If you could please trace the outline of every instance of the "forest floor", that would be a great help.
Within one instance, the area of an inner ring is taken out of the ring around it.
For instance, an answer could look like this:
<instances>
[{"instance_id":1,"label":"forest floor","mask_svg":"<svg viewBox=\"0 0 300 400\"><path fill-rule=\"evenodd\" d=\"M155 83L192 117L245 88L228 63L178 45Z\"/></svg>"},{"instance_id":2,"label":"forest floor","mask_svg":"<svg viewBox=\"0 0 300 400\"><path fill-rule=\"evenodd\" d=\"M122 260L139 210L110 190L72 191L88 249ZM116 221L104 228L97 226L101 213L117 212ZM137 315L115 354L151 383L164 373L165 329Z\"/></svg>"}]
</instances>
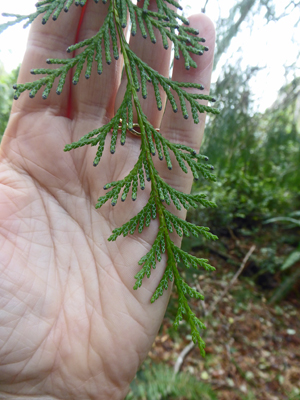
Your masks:
<instances>
[{"instance_id":1,"label":"forest floor","mask_svg":"<svg viewBox=\"0 0 300 400\"><path fill-rule=\"evenodd\" d=\"M211 264L217 266L217 271L208 275L194 275L193 279L197 281L196 285L205 295L205 302L195 302L193 308L199 317L207 314L210 304L219 299L216 309L212 314L203 319L208 329L202 333L206 344L206 357L202 358L198 349L194 347L185 357L180 370L190 373L198 379L211 385L220 400L300 400L300 296L292 292L287 299L276 305L269 305L267 299L270 292L254 284L252 279L246 277L251 258L247 264L243 273L228 292L219 300L220 295L238 268L238 261L234 244L228 254L230 263L216 252L208 254ZM184 322L177 333L172 329L170 320L174 319L174 313L171 309L176 307L176 294L172 299L160 332L149 354L149 358L156 363L164 363L174 367L182 350L190 343L191 338ZM247 243L244 247L244 254L251 246Z\"/></svg>"}]
</instances>

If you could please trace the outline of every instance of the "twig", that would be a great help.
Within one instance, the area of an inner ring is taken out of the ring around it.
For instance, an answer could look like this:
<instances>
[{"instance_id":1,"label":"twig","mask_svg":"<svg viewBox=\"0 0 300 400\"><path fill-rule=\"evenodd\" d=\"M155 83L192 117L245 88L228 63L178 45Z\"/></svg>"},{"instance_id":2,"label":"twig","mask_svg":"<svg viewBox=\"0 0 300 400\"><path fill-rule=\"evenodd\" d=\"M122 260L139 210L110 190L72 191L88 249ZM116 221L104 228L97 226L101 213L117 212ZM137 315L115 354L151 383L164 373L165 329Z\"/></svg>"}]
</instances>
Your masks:
<instances>
[{"instance_id":1,"label":"twig","mask_svg":"<svg viewBox=\"0 0 300 400\"><path fill-rule=\"evenodd\" d=\"M178 357L174 367L174 375L175 375L179 372L185 358L188 354L193 348L194 347L194 343L192 340L181 352Z\"/></svg>"},{"instance_id":2,"label":"twig","mask_svg":"<svg viewBox=\"0 0 300 400\"><path fill-rule=\"evenodd\" d=\"M206 2L204 6L201 10L202 13L205 13L206 12L206 8L209 0L206 0Z\"/></svg>"},{"instance_id":3,"label":"twig","mask_svg":"<svg viewBox=\"0 0 300 400\"><path fill-rule=\"evenodd\" d=\"M216 299L214 303L212 303L209 309L209 314L212 314L215 310L216 306L224 297L228 292L230 289L234 284L244 269L248 260L256 248L255 244L254 246L253 244L250 249L244 258L239 269L225 288L221 294L218 299Z\"/></svg>"},{"instance_id":4,"label":"twig","mask_svg":"<svg viewBox=\"0 0 300 400\"><path fill-rule=\"evenodd\" d=\"M254 251L255 251L256 247L255 245L252 245L250 249L244 258L239 269L231 280L225 288L217 300L211 305L207 311L206 316L207 316L213 313L217 304L221 301L228 292L230 289L234 284L244 269L248 260L251 256ZM192 340L181 352L178 357L174 367L174 376L179 372L185 358L194 347L195 346Z\"/></svg>"}]
</instances>

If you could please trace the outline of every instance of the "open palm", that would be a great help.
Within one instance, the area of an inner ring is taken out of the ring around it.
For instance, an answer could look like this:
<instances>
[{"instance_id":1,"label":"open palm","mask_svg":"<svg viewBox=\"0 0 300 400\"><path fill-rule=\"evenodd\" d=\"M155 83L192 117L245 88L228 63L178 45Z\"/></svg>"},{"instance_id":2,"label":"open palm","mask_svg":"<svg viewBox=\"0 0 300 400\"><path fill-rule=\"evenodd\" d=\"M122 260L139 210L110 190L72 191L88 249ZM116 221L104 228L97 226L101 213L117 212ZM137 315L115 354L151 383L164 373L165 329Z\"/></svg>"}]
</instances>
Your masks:
<instances>
[{"instance_id":1,"label":"open palm","mask_svg":"<svg viewBox=\"0 0 300 400\"><path fill-rule=\"evenodd\" d=\"M146 357L161 323L168 300L169 292L151 306L150 299L163 273L165 260L159 263L150 280L145 279L140 290L133 291L134 275L139 271L138 260L150 249L157 232L157 225L154 221L141 235L134 235L111 242L106 241L113 229L127 221L146 204L149 188L139 194L135 202L129 199L113 208L109 202L97 211L94 206L106 183L123 178L131 169L139 155L140 138L128 135L125 146L117 146L116 154L110 154L108 145L98 167L92 165L96 148L81 148L69 153L63 153L64 146L105 123L113 116L115 107L120 104L125 83L121 81L122 61L105 67L101 78L94 71L89 81L81 80L76 87L67 82L60 97L53 91L47 100L42 100L40 94L30 101L24 93L13 106L12 113L0 149L0 392L0 398L81 399L123 399L140 364ZM28 46L19 76L19 82L31 81L30 68L44 67L47 57L62 58L66 56L65 49L71 44L96 34L104 18L106 6L89 2L86 8L79 29L80 10L72 6L68 15L61 15L59 23L50 21L43 27L39 18L32 26ZM198 126L176 114L167 106L164 116L156 108L150 89L148 99L143 101L144 111L154 126L160 128L163 135L199 150L204 127L204 115ZM190 18L193 27L199 28L201 36L205 37L212 51L198 59L199 69L187 72L182 61L176 61L172 79L202 83L209 89L215 29L204 15ZM138 35L130 44L138 55L161 73L168 75L170 54L159 42L154 46L149 40L145 41ZM171 184L182 191L189 192L193 180L175 168L170 174L164 162L158 161L157 166L161 175Z\"/></svg>"}]
</instances>

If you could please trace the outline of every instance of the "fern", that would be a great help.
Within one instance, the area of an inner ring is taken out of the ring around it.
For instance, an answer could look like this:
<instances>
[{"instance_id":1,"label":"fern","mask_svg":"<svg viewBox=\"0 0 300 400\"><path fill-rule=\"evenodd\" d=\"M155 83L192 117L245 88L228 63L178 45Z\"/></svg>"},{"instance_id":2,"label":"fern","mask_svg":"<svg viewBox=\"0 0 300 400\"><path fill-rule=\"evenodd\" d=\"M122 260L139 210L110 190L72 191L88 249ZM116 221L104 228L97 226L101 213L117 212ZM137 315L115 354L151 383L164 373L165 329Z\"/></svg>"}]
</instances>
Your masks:
<instances>
[{"instance_id":1,"label":"fern","mask_svg":"<svg viewBox=\"0 0 300 400\"><path fill-rule=\"evenodd\" d=\"M188 146L172 143L153 127L143 112L137 92L141 90L143 99L147 99L147 85L152 84L154 89L156 103L158 110L162 110L161 89L165 92L174 112L181 112L184 119L189 118L187 104L190 105L192 118L195 124L199 123L199 113L218 113L217 109L199 103L198 100L216 101L213 97L200 93L205 88L200 84L174 81L161 75L138 57L131 49L122 31L127 25L127 13L131 20L131 35L136 35L138 25L144 38L148 36L154 44L157 39L155 35L160 35L166 50L170 39L173 44L175 59L179 59L181 53L187 70L198 67L191 54L201 55L209 49L204 45L205 39L199 37L199 32L191 27L187 19L170 8L169 4L181 11L181 6L174 0L156 0L157 13L148 9L149 1L145 0L142 9L129 0L110 0L107 13L101 28L94 36L68 47L67 52L81 49L80 53L72 58L61 59L47 58L47 64L58 66L54 69L38 68L31 70L32 75L45 75L34 82L15 84L15 101L25 91L29 91L29 97L33 99L43 87L42 98L46 99L53 87L56 78L59 78L55 93L62 94L68 72L73 68L74 72L72 83L76 85L83 75L88 79L96 63L98 75L102 74L103 62L110 64L119 58L120 50L124 59L124 67L128 82L122 103L112 119L104 125L84 135L80 140L66 145L64 151L72 151L81 146L97 146L97 152L92 164L96 167L100 163L107 136L110 136L110 152L114 155L119 137L121 145L125 145L127 134L131 132L139 135L141 143L139 156L132 170L121 180L107 183L104 188L106 193L99 197L95 208L100 208L109 200L114 207L120 200L124 202L131 190L132 201L137 199L139 188L143 190L147 184L151 185L151 192L147 203L141 211L122 226L113 230L108 240L115 241L120 236L132 235L136 230L140 233L151 224L152 220L159 219L159 229L150 251L139 260L141 270L136 275L134 289L138 289L142 284L144 277L149 278L158 261L166 254L167 262L164 274L150 301L153 302L163 295L170 282L174 282L177 289L179 301L178 312L174 323L177 328L184 315L189 322L193 339L203 354L205 345L198 332L205 327L192 311L188 304L187 297L202 298L202 296L184 282L177 269L177 263L182 262L185 267L199 267L209 271L213 270L206 260L192 256L175 246L170 236L173 231L180 236L203 236L207 239L213 240L218 239L205 227L198 227L181 219L166 208L172 204L179 210L201 205L205 207L215 207L214 203L207 200L205 195L185 194L172 187L161 178L152 159L157 153L159 160L166 162L168 169L172 170L174 159L185 174L191 169L195 181L202 177L212 181L216 179L212 173L213 167L207 163L208 159ZM3 14L16 19L0 26L0 32L9 26L24 21L24 28L42 13L42 24L46 24L50 17L56 21L62 11L67 12L73 4L84 6L87 0L44 0L37 3L35 13L29 15ZM138 123L133 122L133 113L134 108L136 112ZM187 88L195 88L197 93L188 93ZM104 60L102 54L104 48Z\"/></svg>"},{"instance_id":2,"label":"fern","mask_svg":"<svg viewBox=\"0 0 300 400\"><path fill-rule=\"evenodd\" d=\"M189 400L216 400L217 396L209 385L199 381L192 375L185 373L181 373L175 376L174 375L174 371L168 365L158 364L149 365L150 363L146 362L143 368L138 372L136 377L130 386L131 390L125 400L136 400L143 399L154 400L167 399L171 398L175 400L183 398Z\"/></svg>"}]
</instances>

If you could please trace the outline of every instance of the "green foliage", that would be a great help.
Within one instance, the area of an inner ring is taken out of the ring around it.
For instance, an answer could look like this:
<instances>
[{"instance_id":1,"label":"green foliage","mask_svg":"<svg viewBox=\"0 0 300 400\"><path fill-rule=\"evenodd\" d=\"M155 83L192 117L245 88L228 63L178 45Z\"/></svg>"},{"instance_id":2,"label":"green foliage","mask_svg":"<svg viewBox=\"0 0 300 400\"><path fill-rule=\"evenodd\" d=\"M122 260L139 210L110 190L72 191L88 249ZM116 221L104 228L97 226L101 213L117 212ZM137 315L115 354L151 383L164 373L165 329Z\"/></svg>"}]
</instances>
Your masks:
<instances>
[{"instance_id":1,"label":"green foliage","mask_svg":"<svg viewBox=\"0 0 300 400\"><path fill-rule=\"evenodd\" d=\"M287 399L290 400L300 400L300 394L290 394L289 398Z\"/></svg>"},{"instance_id":2,"label":"green foliage","mask_svg":"<svg viewBox=\"0 0 300 400\"><path fill-rule=\"evenodd\" d=\"M277 288L273 294L272 298L270 300L271 304L277 302L282 299L288 294L295 284L300 278L300 269L294 271L291 276L287 277L281 285ZM293 218L295 216L299 216L300 212L298 211L293 213L288 217L278 217L272 218L264 222L267 224L281 222L288 222L291 228L296 227L300 227L300 220ZM280 269L281 271L285 271L289 269L295 265L300 259L300 242L297 249L291 252L285 260Z\"/></svg>"},{"instance_id":3,"label":"green foliage","mask_svg":"<svg viewBox=\"0 0 300 400\"><path fill-rule=\"evenodd\" d=\"M167 254L167 264L165 272L151 299L152 303L168 289L169 282L174 282L178 292L179 299L178 312L175 321L176 328L184 314L191 327L193 339L204 355L204 344L197 328L204 329L203 323L197 319L187 303L186 295L198 299L203 297L184 282L180 276L177 267L177 262L181 261L186 267L201 267L209 270L213 269L206 260L193 257L174 245L170 237L171 232L175 232L180 236L201 235L207 239L216 240L207 227L198 227L181 219L166 209L166 205L174 204L177 209L202 206L207 207L215 207L214 203L207 200L204 194L191 195L179 192L166 183L159 175L152 158L157 154L161 161L165 158L168 169L172 169L171 154L175 156L176 161L185 174L191 169L195 181L201 178L214 181L216 177L210 172L214 168L207 163L208 158L200 154L190 147L172 143L150 124L142 109L137 93L141 90L143 98L147 99L147 84L153 85L158 110L163 110L159 87L163 90L175 113L180 109L184 119L189 118L186 104L189 104L194 123L199 123L199 113L219 114L217 109L199 103L198 100L216 101L211 97L200 93L205 88L200 84L174 81L161 75L145 63L130 49L123 32L127 24L127 12L129 13L131 24L131 35L136 35L138 25L144 38L149 35L151 42L156 43L155 31L161 36L164 48L168 49L168 39L173 43L175 59L184 58L186 70L197 67L197 63L192 59L191 54L201 55L209 49L204 45L205 39L198 36L200 32L189 26L188 19L169 8L168 3L181 11L181 6L174 0L156 0L157 13L148 9L149 1L145 1L142 9L129 0L111 0L103 23L96 35L81 42L69 46L66 52L82 49L81 53L71 58L60 59L48 58L47 63L58 67L53 69L37 68L30 71L34 75L45 75L34 82L14 84L15 100L28 89L30 98L34 98L43 86L42 98L46 99L52 89L55 79L59 78L56 93L61 94L69 71L73 69L74 73L72 82L75 86L81 78L85 63L85 79L89 78L95 61L98 73L101 76L103 63L111 64L113 59L117 60L121 50L128 82L122 103L112 119L101 127L86 134L78 141L65 146L65 151L70 151L83 146L97 146L97 153L92 165L96 167L101 161L106 138L110 136L110 153L115 154L119 131L121 131L120 145L125 145L127 133L138 124L141 142L140 153L135 165L126 177L121 180L107 183L104 188L108 192L99 198L95 208L100 208L109 200L114 207L119 200L124 202L130 190L132 201L136 200L140 189L144 189L147 181L152 186L147 204L136 216L119 228L114 229L109 240L114 241L121 235L132 235L137 229L140 234L155 218L160 222L157 236L150 251L140 259L141 270L136 276L135 290L140 287L145 276L149 278L152 270L162 258L162 254ZM10 25L26 20L25 27L39 15L43 15L42 24L46 24L51 16L56 21L63 9L66 13L72 4L73 0L46 0L36 3L36 12L28 16L10 15L16 19L0 27L0 32ZM132 112L135 107L138 123L134 124ZM85 6L86 0L75 1L75 5ZM187 93L186 88L195 88L194 93ZM101 57L104 48L105 58Z\"/></svg>"},{"instance_id":4,"label":"green foliage","mask_svg":"<svg viewBox=\"0 0 300 400\"><path fill-rule=\"evenodd\" d=\"M154 400L181 399L183 398L187 400L217 400L217 396L213 391L210 386L199 381L191 375L186 373L180 373L174 377L174 371L168 365L159 364L147 365L150 363L145 363L147 367L141 369L134 380L131 384L131 392L127 395L126 400Z\"/></svg>"},{"instance_id":5,"label":"green foliage","mask_svg":"<svg viewBox=\"0 0 300 400\"><path fill-rule=\"evenodd\" d=\"M284 271L288 269L293 266L296 262L300 261L300 244L299 244L296 250L290 253L281 267L281 270Z\"/></svg>"},{"instance_id":6,"label":"green foliage","mask_svg":"<svg viewBox=\"0 0 300 400\"><path fill-rule=\"evenodd\" d=\"M12 104L13 89L12 88L13 83L17 80L18 72L19 68L15 69L9 74L5 72L1 64L0 65L0 143L4 133L9 117Z\"/></svg>"},{"instance_id":7,"label":"green foliage","mask_svg":"<svg viewBox=\"0 0 300 400\"><path fill-rule=\"evenodd\" d=\"M296 78L280 90L278 98L272 107L262 114L254 112L249 80L257 70L249 68L244 72L238 63L237 67L229 66L224 68L214 90L221 102L222 119L210 118L204 144L202 148L208 154L218 173L218 182L210 188L202 189L219 207L205 210L191 210L187 218L192 222L205 224L210 220L211 228L219 235L228 236L231 229L240 240L246 236L251 236L251 240L256 242L261 249L252 258L253 264L253 279L260 282L264 281L263 275L270 277L276 275L270 286L277 285L278 277L282 279L272 297L272 302L280 300L290 292L299 277L295 271L299 256L298 239L287 231L288 226L296 228L296 224L291 223L298 221L300 204L299 187L300 135L299 112L300 78ZM264 225L265 220L279 224ZM201 188L195 183L194 188L195 193ZM226 108L222 97L226 95ZM269 219L277 215L286 216ZM228 252L225 244L223 253ZM290 253L284 253L287 247ZM199 241L192 246L199 246ZM279 223L286 220L286 224Z\"/></svg>"},{"instance_id":8,"label":"green foliage","mask_svg":"<svg viewBox=\"0 0 300 400\"><path fill-rule=\"evenodd\" d=\"M207 133L203 146L203 151L208 154L218 173L218 182L209 189L212 200L218 204L218 208L209 210L205 213L191 212L191 218L195 221L200 220L206 222L208 218L213 224L213 228L225 226L233 229L255 225L274 215L286 214L299 208L298 172L300 156L300 126L298 120L297 104L300 92L300 79L296 78L288 85L281 89L278 100L271 109L267 110L264 114L254 113L249 81L257 69L249 68L244 71L238 66L226 66L217 82L214 90L219 99L223 119L211 117L208 124ZM195 183L195 191L200 189ZM224 97L226 95L226 109Z\"/></svg>"}]
</instances>

